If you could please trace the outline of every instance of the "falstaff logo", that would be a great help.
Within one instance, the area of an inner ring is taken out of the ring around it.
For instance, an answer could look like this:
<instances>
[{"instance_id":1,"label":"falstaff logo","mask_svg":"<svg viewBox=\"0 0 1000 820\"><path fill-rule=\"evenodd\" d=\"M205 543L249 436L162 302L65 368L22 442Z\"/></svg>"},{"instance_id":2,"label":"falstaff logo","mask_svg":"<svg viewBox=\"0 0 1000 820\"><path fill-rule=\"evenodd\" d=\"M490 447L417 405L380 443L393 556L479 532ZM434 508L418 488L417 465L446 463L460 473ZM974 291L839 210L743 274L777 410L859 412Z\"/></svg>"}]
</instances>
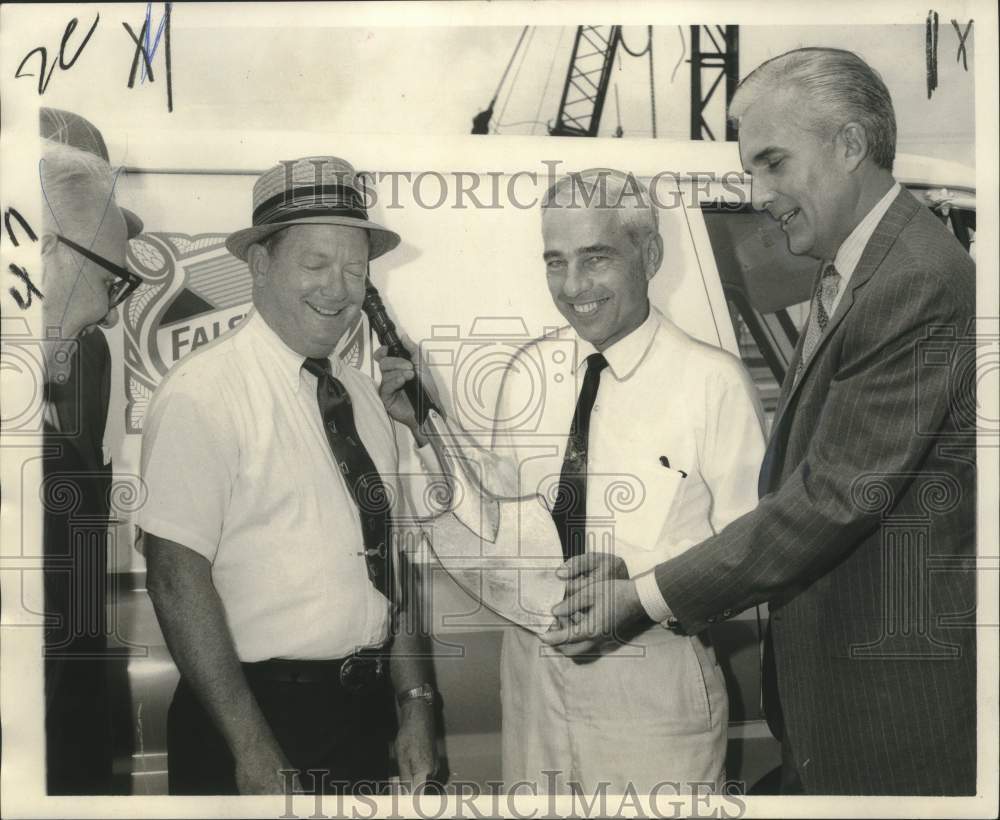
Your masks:
<instances>
[{"instance_id":1,"label":"falstaff logo","mask_svg":"<svg viewBox=\"0 0 1000 820\"><path fill-rule=\"evenodd\" d=\"M226 233L210 233L195 235L156 232L140 234L130 242L128 260L130 268L143 277L143 283L123 304L124 384L126 399L126 433L141 433L146 409L154 391L167 372L185 356L217 338L240 323L252 308L252 280L246 263L232 256L225 247ZM352 367L367 367L367 324L363 317L340 347L341 358Z\"/></svg>"}]
</instances>

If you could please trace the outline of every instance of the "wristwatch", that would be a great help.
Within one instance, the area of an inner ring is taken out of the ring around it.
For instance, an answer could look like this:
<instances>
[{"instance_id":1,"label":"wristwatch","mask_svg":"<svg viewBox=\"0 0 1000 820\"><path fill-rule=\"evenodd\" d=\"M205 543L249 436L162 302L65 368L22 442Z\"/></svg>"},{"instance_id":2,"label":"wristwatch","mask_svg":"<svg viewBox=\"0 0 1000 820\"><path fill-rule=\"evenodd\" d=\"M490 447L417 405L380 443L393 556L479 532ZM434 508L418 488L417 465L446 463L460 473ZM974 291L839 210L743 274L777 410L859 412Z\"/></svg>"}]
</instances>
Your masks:
<instances>
[{"instance_id":1,"label":"wristwatch","mask_svg":"<svg viewBox=\"0 0 1000 820\"><path fill-rule=\"evenodd\" d=\"M433 686L429 683L425 682L417 686L396 694L397 703L400 707L406 702L412 700L422 700L429 705L433 705L435 700L436 692Z\"/></svg>"}]
</instances>

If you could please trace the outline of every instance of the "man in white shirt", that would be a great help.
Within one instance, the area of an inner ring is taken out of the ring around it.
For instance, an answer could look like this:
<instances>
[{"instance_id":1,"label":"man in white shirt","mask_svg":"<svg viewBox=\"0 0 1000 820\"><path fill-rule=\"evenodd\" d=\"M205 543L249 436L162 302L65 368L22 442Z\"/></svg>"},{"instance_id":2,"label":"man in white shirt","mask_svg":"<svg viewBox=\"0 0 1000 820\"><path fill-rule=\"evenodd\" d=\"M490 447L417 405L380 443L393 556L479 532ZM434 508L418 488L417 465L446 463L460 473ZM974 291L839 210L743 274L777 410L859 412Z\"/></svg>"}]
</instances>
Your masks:
<instances>
[{"instance_id":1,"label":"man in white shirt","mask_svg":"<svg viewBox=\"0 0 1000 820\"><path fill-rule=\"evenodd\" d=\"M276 165L255 183L253 227L231 234L226 247L250 265L255 310L239 327L180 362L160 385L146 415L141 472L150 495L137 520L144 533L149 592L181 677L168 720L168 766L172 794L277 793L291 785L280 772L295 769L304 790L345 791L388 780L389 744L396 725L393 685L399 707L397 758L402 780L423 782L434 770L434 699L427 647L419 629L401 629L418 610L417 595L398 608L405 579L393 555L390 528L401 494L397 476L411 472L370 378L339 360L334 347L360 317L369 260L397 246L399 236L367 220L362 191L349 164L335 157L312 157Z\"/></svg>"},{"instance_id":2,"label":"man in white shirt","mask_svg":"<svg viewBox=\"0 0 1000 820\"><path fill-rule=\"evenodd\" d=\"M892 178L897 125L888 89L874 70L849 50L805 47L771 59L747 76L731 102L730 115L739 122L740 155L752 179L752 204L781 222L791 252L821 259L808 322L786 376L759 482L761 504L712 537L634 580L601 579L556 608L571 624L545 637L567 654L586 651L612 633L648 616L694 634L759 602L770 602L764 693L769 725L782 742L782 792L819 794L974 794L976 790L976 489L975 266L948 228Z\"/></svg>"},{"instance_id":3,"label":"man in white shirt","mask_svg":"<svg viewBox=\"0 0 1000 820\"><path fill-rule=\"evenodd\" d=\"M585 550L591 564L571 585L605 575L626 578L645 571L717 531L756 504L756 478L764 446L761 414L752 382L737 357L689 337L648 302L648 283L660 267L663 251L655 206L637 180L608 171L563 178L551 189L541 212L546 274L552 299L570 325L521 349L504 375L496 419L521 419L520 408L538 405L537 390L544 389L540 423L528 431L498 422L492 447L517 463L521 495L537 493L548 499L565 552ZM512 627L505 633L501 663L503 777L508 786L527 780L541 792L579 789L590 794L606 782L612 792L648 792L662 782L681 792L692 792L695 783L722 785L729 711L725 682L708 637L681 636L657 624L648 623L613 639L613 652L581 662L551 651L530 631ZM401 383L397 369L409 372L409 364L384 360L383 395ZM546 351L554 347L576 351L563 365ZM545 360L545 383L540 387L532 361Z\"/></svg>"}]
</instances>

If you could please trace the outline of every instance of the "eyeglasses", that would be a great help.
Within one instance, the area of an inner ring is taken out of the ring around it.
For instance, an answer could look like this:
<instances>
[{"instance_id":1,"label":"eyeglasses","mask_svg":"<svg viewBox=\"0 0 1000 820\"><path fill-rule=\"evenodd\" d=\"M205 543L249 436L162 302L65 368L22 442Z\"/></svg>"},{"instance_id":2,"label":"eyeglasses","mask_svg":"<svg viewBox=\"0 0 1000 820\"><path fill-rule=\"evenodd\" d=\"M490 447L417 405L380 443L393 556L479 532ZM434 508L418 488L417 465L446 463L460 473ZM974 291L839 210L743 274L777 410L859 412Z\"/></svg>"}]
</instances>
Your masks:
<instances>
[{"instance_id":1,"label":"eyeglasses","mask_svg":"<svg viewBox=\"0 0 1000 820\"><path fill-rule=\"evenodd\" d=\"M143 280L140 276L81 246L62 235L56 234L57 240L114 275L116 279L109 287L109 310L119 305L142 284Z\"/></svg>"}]
</instances>

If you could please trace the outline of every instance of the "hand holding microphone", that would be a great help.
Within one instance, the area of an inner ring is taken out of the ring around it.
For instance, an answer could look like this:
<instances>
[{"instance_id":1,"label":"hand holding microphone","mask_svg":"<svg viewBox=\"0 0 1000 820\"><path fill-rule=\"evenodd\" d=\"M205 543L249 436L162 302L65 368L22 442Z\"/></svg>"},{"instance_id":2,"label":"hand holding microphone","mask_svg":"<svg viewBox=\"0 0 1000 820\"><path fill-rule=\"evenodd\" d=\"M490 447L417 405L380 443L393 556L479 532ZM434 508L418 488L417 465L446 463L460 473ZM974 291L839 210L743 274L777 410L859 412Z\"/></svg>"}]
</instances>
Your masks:
<instances>
[{"instance_id":1,"label":"hand holding microphone","mask_svg":"<svg viewBox=\"0 0 1000 820\"><path fill-rule=\"evenodd\" d=\"M366 289L366 294L362 307L383 347L375 351L374 357L380 368L382 376L379 392L387 411L392 418L409 427L418 443L422 446L427 441L420 431L431 410L443 417L444 415L431 398L413 364L411 352L406 348L388 314L378 291L369 280Z\"/></svg>"}]
</instances>

